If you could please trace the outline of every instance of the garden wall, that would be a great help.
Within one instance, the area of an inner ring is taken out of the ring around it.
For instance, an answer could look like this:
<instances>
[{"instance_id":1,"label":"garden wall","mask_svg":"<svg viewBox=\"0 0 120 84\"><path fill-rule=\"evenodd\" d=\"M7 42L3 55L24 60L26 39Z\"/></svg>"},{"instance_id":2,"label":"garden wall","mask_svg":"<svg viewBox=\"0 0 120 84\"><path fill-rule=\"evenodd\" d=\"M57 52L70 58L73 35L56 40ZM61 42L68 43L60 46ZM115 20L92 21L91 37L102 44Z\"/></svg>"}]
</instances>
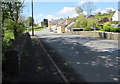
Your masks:
<instances>
[{"instance_id":1,"label":"garden wall","mask_svg":"<svg viewBox=\"0 0 120 84\"><path fill-rule=\"evenodd\" d=\"M120 33L109 32L99 31L71 31L67 33L71 34L75 34L80 35L90 36L103 38L112 40L116 40L120 41Z\"/></svg>"},{"instance_id":2,"label":"garden wall","mask_svg":"<svg viewBox=\"0 0 120 84\"><path fill-rule=\"evenodd\" d=\"M21 58L23 55L25 50L29 45L30 47L29 43L30 45L31 39L29 33L25 33L21 35L13 42L13 43L11 47L11 48L8 49L5 53L3 64L3 74L4 72L3 77L4 75L3 81L12 81L13 79L11 78L15 77L16 79L16 75L19 73L20 69L21 62Z\"/></svg>"}]
</instances>

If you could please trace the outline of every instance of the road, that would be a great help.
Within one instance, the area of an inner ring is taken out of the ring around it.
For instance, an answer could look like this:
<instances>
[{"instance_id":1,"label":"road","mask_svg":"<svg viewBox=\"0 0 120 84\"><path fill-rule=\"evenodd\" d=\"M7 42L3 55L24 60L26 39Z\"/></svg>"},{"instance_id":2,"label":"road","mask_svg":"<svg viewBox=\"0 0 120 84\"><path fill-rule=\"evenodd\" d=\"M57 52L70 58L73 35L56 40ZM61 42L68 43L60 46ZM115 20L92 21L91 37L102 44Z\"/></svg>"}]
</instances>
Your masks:
<instances>
[{"instance_id":1,"label":"road","mask_svg":"<svg viewBox=\"0 0 120 84\"><path fill-rule=\"evenodd\" d=\"M36 35L46 42L49 46L53 49L63 58L67 61L67 65L68 65L75 70L76 73L80 75L88 82L117 82L118 80L118 61L120 58L118 55L119 50L118 46L118 42L114 40L108 40L100 38L96 38L83 36L78 35L62 34L61 34L50 32L47 28L41 31L36 31L35 34Z\"/></svg>"}]
</instances>

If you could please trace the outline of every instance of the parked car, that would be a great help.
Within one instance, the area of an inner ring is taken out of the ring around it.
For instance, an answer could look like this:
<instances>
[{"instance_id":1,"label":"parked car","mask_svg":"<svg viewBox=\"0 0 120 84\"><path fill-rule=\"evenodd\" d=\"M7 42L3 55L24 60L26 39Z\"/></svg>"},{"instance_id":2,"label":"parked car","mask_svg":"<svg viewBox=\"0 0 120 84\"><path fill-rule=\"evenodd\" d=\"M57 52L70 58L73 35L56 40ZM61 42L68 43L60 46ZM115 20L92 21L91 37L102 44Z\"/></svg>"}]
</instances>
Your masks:
<instances>
[{"instance_id":1,"label":"parked car","mask_svg":"<svg viewBox=\"0 0 120 84\"><path fill-rule=\"evenodd\" d=\"M52 32L53 31L50 27L50 32Z\"/></svg>"},{"instance_id":2,"label":"parked car","mask_svg":"<svg viewBox=\"0 0 120 84\"><path fill-rule=\"evenodd\" d=\"M116 28L119 27L120 27L120 24L112 24L112 26Z\"/></svg>"},{"instance_id":3,"label":"parked car","mask_svg":"<svg viewBox=\"0 0 120 84\"><path fill-rule=\"evenodd\" d=\"M53 32L56 33L57 33L57 29L54 29Z\"/></svg>"}]
</instances>

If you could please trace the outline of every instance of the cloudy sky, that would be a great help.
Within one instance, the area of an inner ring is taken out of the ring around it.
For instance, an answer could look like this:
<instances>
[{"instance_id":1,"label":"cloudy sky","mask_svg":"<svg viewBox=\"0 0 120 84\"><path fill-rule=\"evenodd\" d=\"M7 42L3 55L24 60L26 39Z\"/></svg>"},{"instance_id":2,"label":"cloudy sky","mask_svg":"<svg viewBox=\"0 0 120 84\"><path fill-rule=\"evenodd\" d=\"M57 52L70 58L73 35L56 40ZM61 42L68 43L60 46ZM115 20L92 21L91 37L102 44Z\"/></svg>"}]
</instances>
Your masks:
<instances>
[{"instance_id":1,"label":"cloudy sky","mask_svg":"<svg viewBox=\"0 0 120 84\"><path fill-rule=\"evenodd\" d=\"M61 1L57 0L60 2L54 2L54 0L49 0L52 2L49 2L46 0L46 3L44 0L44 2L41 0L40 1L36 0L34 2L34 18L36 23L40 22L41 21L45 18L51 20L51 19L66 18L69 16L70 17L76 17L77 15L75 11L75 8L82 4L83 4L87 1L90 1L88 0L78 0L76 1L77 0L72 1L74 0L69 0L67 3L67 0ZM105 0L103 0L107 2L103 2L102 0L98 1L100 0L94 0L94 4L95 10L94 8L93 14L94 14L100 11L102 13L106 13L107 8L108 9L112 9L114 11L118 9L118 0L108 0L110 1ZM30 16L31 16L31 3L30 1L26 1L24 4L25 6L23 10L23 16L27 17ZM86 11L84 11L84 14L86 14Z\"/></svg>"}]
</instances>

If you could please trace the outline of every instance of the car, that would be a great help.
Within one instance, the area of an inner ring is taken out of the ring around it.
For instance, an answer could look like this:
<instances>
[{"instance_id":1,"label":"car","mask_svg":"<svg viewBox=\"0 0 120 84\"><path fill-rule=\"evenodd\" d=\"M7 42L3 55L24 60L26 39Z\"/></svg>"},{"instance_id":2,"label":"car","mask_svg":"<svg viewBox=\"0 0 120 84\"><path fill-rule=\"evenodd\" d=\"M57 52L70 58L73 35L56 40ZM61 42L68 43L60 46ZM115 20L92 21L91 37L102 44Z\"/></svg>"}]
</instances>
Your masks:
<instances>
[{"instance_id":1,"label":"car","mask_svg":"<svg viewBox=\"0 0 120 84\"><path fill-rule=\"evenodd\" d=\"M50 32L52 32L52 29L50 27Z\"/></svg>"},{"instance_id":2,"label":"car","mask_svg":"<svg viewBox=\"0 0 120 84\"><path fill-rule=\"evenodd\" d=\"M118 28L116 27L120 27L120 24L113 24L113 27Z\"/></svg>"},{"instance_id":3,"label":"car","mask_svg":"<svg viewBox=\"0 0 120 84\"><path fill-rule=\"evenodd\" d=\"M53 32L56 33L57 33L57 29L54 29Z\"/></svg>"}]
</instances>

